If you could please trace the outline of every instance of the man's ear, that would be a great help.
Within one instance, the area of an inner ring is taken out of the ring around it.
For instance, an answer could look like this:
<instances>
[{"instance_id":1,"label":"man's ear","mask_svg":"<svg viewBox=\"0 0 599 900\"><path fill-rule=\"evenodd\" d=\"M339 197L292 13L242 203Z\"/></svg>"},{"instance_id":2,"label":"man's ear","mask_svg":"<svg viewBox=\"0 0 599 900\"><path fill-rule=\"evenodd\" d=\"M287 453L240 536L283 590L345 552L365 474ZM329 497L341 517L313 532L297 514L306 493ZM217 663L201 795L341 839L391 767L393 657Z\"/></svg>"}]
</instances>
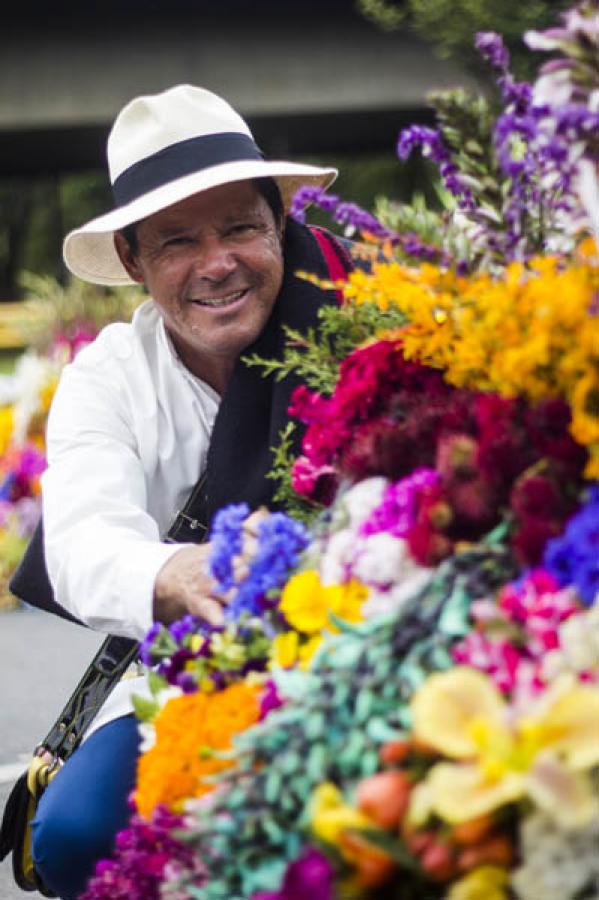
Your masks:
<instances>
[{"instance_id":1,"label":"man's ear","mask_svg":"<svg viewBox=\"0 0 599 900\"><path fill-rule=\"evenodd\" d=\"M123 266L132 280L140 284L144 284L144 277L139 266L136 255L132 251L131 247L128 241L121 232L117 231L114 234L114 245L118 256Z\"/></svg>"}]
</instances>

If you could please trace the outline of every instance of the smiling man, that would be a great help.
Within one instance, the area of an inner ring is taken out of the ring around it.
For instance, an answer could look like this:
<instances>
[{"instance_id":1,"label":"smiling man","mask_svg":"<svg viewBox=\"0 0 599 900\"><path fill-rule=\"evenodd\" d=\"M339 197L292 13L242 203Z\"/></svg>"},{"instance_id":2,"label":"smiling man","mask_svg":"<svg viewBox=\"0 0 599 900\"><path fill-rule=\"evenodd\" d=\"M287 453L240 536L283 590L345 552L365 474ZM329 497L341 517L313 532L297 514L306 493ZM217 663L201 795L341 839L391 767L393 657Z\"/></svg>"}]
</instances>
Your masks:
<instances>
[{"instance_id":1,"label":"smiling man","mask_svg":"<svg viewBox=\"0 0 599 900\"><path fill-rule=\"evenodd\" d=\"M301 330L317 325L318 307L337 298L296 277L299 268L327 278L334 254L339 265L350 263L333 237L304 227L286 216L294 193L303 184L325 187L337 171L263 158L244 120L220 96L186 84L156 95L136 98L120 112L108 140L108 161L116 208L66 236L63 258L74 275L100 285L144 284L151 299L139 306L131 324L111 324L65 369L50 412L47 437L49 467L42 480L46 559L56 601L85 624L101 631L142 639L154 621L169 622L189 612L219 625L224 611L204 572L208 545L164 543L169 526L202 473L206 519L226 503L245 501L252 509L272 502L272 483L266 478L272 463L272 449L285 422L294 380L273 381L244 363L244 354L255 351L272 358L283 354L286 325ZM109 854L115 833L128 820L127 795L133 785L138 738L129 695L140 688L132 679L117 686L93 725L91 734L60 771L42 797L33 831L33 856L44 882L64 900L77 898L97 859Z\"/></svg>"},{"instance_id":2,"label":"smiling man","mask_svg":"<svg viewBox=\"0 0 599 900\"><path fill-rule=\"evenodd\" d=\"M115 236L116 247L123 265L133 280L145 284L160 312L180 359L192 373L207 382L222 396L240 353L258 337L271 313L283 280L283 210L273 210L254 182L243 181L215 187L172 206L139 223L135 231L134 248L122 233Z\"/></svg>"}]
</instances>

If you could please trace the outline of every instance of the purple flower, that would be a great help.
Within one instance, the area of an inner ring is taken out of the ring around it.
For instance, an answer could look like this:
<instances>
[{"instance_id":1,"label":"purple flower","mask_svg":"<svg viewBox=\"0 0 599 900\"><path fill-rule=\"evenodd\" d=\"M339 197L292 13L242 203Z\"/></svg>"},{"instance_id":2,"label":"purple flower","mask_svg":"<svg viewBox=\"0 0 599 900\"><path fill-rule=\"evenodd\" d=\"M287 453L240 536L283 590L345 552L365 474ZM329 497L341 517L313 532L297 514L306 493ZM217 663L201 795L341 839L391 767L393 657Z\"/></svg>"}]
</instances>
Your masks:
<instances>
[{"instance_id":1,"label":"purple flower","mask_svg":"<svg viewBox=\"0 0 599 900\"><path fill-rule=\"evenodd\" d=\"M366 536L382 532L387 532L397 537L405 537L413 526L415 521L417 500L420 493L428 488L435 486L439 480L439 474L436 470L423 467L417 469L410 475L388 486L385 491L381 504L375 508L360 528L360 533Z\"/></svg>"},{"instance_id":2,"label":"purple flower","mask_svg":"<svg viewBox=\"0 0 599 900\"><path fill-rule=\"evenodd\" d=\"M338 196L325 192L322 188L302 187L295 194L290 212L292 216L301 222L305 222L305 208L312 203L329 214L338 223L361 233L366 233L382 239L397 239L397 233L387 228L374 216L354 203L343 202Z\"/></svg>"},{"instance_id":3,"label":"purple flower","mask_svg":"<svg viewBox=\"0 0 599 900\"><path fill-rule=\"evenodd\" d=\"M27 538L32 536L39 521L41 514L41 498L37 497L23 497L15 503L14 508L17 518L17 526L20 536Z\"/></svg>"},{"instance_id":4,"label":"purple flower","mask_svg":"<svg viewBox=\"0 0 599 900\"><path fill-rule=\"evenodd\" d=\"M296 191L290 213L297 221L304 222L306 205L314 204L331 216L334 221L362 234L367 234L383 241L388 241L394 246L400 247L407 256L419 259L433 260L448 265L448 255L438 248L425 243L414 233L398 233L384 226L377 218L354 203L343 202L339 197L325 192L320 188L304 187Z\"/></svg>"},{"instance_id":5,"label":"purple flower","mask_svg":"<svg viewBox=\"0 0 599 900\"><path fill-rule=\"evenodd\" d=\"M503 72L507 71L510 62L509 53L500 35L494 32L477 32L475 39L475 47L490 65Z\"/></svg>"},{"instance_id":6,"label":"purple flower","mask_svg":"<svg viewBox=\"0 0 599 900\"><path fill-rule=\"evenodd\" d=\"M152 665L154 661L154 644L156 639L162 631L164 627L161 622L155 622L149 630L140 645L140 658L143 663L148 666Z\"/></svg>"},{"instance_id":7,"label":"purple flower","mask_svg":"<svg viewBox=\"0 0 599 900\"><path fill-rule=\"evenodd\" d=\"M397 145L397 153L400 159L405 161L416 147L420 147L423 154L428 157L434 162L439 163L448 160L448 152L443 145L440 133L437 129L419 125L411 125L400 132Z\"/></svg>"},{"instance_id":8,"label":"purple flower","mask_svg":"<svg viewBox=\"0 0 599 900\"><path fill-rule=\"evenodd\" d=\"M445 186L450 193L457 198L460 208L471 211L476 207L475 198L465 182L447 147L443 143L440 132L436 129L419 125L413 125L403 129L400 133L397 145L397 154L401 160L406 160L414 148L419 147L423 155L430 158L437 165Z\"/></svg>"},{"instance_id":9,"label":"purple flower","mask_svg":"<svg viewBox=\"0 0 599 900\"><path fill-rule=\"evenodd\" d=\"M253 895L252 900L309 900L334 900L334 882L335 872L329 860L321 853L313 848L307 847L299 858L288 866L282 886L280 891L270 892L261 891Z\"/></svg>"},{"instance_id":10,"label":"purple flower","mask_svg":"<svg viewBox=\"0 0 599 900\"><path fill-rule=\"evenodd\" d=\"M171 624L169 628L170 633L174 640L179 644L183 641L186 636L190 634L195 634L199 630L201 623L201 619L189 614Z\"/></svg>"},{"instance_id":11,"label":"purple flower","mask_svg":"<svg viewBox=\"0 0 599 900\"><path fill-rule=\"evenodd\" d=\"M149 823L138 816L133 816L127 829L117 833L114 859L97 862L94 876L90 880L81 900L159 900L162 884L168 872L173 871L186 874L191 884L198 887L206 883L206 869L195 855L194 850L174 837L174 832L183 826L183 819L171 813L164 807L158 807Z\"/></svg>"}]
</instances>

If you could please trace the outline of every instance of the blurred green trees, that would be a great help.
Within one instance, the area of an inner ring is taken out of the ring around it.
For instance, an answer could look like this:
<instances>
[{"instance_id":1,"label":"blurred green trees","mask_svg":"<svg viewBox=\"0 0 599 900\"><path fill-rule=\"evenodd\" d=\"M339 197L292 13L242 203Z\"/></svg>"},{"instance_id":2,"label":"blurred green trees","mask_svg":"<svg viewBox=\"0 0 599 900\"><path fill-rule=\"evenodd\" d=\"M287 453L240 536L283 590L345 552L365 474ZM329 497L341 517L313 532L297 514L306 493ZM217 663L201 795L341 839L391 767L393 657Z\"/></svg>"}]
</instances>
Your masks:
<instances>
[{"instance_id":1,"label":"blurred green trees","mask_svg":"<svg viewBox=\"0 0 599 900\"><path fill-rule=\"evenodd\" d=\"M569 0L459 0L356 0L356 6L363 15L385 30L409 29L435 48L441 57L453 58L477 76L489 79L489 68L482 63L474 47L474 38L477 31L495 31L500 33L511 54L513 71L519 78L528 79L534 74L539 59L522 42L522 34L530 29L542 29L558 24L560 12L573 5Z\"/></svg>"},{"instance_id":2,"label":"blurred green trees","mask_svg":"<svg viewBox=\"0 0 599 900\"><path fill-rule=\"evenodd\" d=\"M51 177L3 179L0 183L0 300L13 300L22 295L19 274L24 270L47 274L63 280L65 274L61 258L62 239L69 230L110 207L111 202L109 185L105 173L90 173Z\"/></svg>"}]
</instances>

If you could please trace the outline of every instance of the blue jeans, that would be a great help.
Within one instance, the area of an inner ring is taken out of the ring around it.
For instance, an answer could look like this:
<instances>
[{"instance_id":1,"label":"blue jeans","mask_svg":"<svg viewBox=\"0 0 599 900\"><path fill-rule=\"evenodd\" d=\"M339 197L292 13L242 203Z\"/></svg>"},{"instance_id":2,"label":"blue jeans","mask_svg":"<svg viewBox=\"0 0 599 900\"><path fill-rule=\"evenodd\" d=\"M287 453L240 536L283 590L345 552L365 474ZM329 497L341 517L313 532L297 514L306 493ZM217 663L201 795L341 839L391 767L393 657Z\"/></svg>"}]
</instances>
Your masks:
<instances>
[{"instance_id":1,"label":"blue jeans","mask_svg":"<svg viewBox=\"0 0 599 900\"><path fill-rule=\"evenodd\" d=\"M127 798L134 786L139 743L136 718L131 715L119 718L101 727L73 754L52 781L42 796L32 826L32 853L36 868L46 884L63 900L75 900L83 891L97 861L111 856L116 833L126 826L130 813Z\"/></svg>"}]
</instances>

